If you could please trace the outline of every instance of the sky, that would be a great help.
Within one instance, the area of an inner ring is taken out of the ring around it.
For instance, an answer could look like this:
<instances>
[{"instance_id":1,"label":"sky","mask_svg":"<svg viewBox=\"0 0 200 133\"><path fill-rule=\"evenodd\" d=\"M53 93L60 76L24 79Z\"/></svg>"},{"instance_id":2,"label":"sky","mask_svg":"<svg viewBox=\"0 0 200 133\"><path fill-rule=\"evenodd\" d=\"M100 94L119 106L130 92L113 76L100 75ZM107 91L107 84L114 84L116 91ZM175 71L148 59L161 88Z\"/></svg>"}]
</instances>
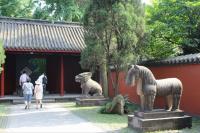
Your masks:
<instances>
[{"instance_id":1,"label":"sky","mask_svg":"<svg viewBox=\"0 0 200 133\"><path fill-rule=\"evenodd\" d=\"M145 4L152 5L152 0L143 0L141 1L145 3Z\"/></svg>"}]
</instances>

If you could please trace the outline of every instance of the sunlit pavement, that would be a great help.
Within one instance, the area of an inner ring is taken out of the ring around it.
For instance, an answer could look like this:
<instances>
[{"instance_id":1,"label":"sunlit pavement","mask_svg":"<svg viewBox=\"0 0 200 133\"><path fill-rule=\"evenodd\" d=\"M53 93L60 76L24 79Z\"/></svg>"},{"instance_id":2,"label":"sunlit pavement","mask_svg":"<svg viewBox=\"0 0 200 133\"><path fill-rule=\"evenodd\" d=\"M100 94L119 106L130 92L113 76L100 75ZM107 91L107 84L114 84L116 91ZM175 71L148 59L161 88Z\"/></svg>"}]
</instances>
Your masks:
<instances>
[{"instance_id":1,"label":"sunlit pavement","mask_svg":"<svg viewBox=\"0 0 200 133\"><path fill-rule=\"evenodd\" d=\"M106 132L101 129L100 128L95 126L91 123L73 114L68 110L66 108L62 107L63 103L47 103L45 104L44 104L42 109L37 109L36 110L35 105L32 105L30 109L25 110L23 104L13 105L10 106L11 110L8 116L8 121L6 127L5 132L34 132L70 132L68 133L77 132L95 133L102 132Z\"/></svg>"}]
</instances>

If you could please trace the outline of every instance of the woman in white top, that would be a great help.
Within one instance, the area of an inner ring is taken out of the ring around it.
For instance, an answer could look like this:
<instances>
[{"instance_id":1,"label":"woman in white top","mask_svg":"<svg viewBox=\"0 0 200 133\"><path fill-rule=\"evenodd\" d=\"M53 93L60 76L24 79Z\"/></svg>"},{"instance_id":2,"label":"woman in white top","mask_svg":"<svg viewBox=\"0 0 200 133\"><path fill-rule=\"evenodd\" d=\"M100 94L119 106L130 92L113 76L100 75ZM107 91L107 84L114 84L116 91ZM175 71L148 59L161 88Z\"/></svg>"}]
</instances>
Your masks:
<instances>
[{"instance_id":1,"label":"woman in white top","mask_svg":"<svg viewBox=\"0 0 200 133\"><path fill-rule=\"evenodd\" d=\"M43 86L41 82L37 81L35 81L35 85L36 83L35 87L34 92L36 100L36 106L37 110L40 104L40 108L42 108L42 104L43 94Z\"/></svg>"}]
</instances>

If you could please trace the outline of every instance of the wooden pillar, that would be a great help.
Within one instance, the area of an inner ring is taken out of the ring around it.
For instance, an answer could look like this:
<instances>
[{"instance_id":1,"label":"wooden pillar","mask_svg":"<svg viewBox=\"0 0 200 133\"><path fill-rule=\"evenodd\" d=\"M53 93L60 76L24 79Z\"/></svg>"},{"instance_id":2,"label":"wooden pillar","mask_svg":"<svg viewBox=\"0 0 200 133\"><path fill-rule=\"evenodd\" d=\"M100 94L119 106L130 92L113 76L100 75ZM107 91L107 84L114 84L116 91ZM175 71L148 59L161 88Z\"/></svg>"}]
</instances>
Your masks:
<instances>
[{"instance_id":1,"label":"wooden pillar","mask_svg":"<svg viewBox=\"0 0 200 133\"><path fill-rule=\"evenodd\" d=\"M4 82L5 76L4 69L4 65L2 65L3 71L2 69L1 76L1 92L0 97L4 97L5 86Z\"/></svg>"},{"instance_id":2,"label":"wooden pillar","mask_svg":"<svg viewBox=\"0 0 200 133\"><path fill-rule=\"evenodd\" d=\"M60 77L61 75L60 80L60 95L63 96L64 96L64 65L63 56L61 56L61 60L60 71Z\"/></svg>"}]
</instances>

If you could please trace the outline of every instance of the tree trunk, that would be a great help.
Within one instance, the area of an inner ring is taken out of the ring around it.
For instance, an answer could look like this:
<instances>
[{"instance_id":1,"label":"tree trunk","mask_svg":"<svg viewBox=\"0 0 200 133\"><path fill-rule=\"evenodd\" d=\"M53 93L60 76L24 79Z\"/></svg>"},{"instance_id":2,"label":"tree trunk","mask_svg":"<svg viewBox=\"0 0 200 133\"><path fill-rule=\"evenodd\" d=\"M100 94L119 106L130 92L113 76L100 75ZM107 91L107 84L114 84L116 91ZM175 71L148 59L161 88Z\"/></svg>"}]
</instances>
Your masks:
<instances>
[{"instance_id":1,"label":"tree trunk","mask_svg":"<svg viewBox=\"0 0 200 133\"><path fill-rule=\"evenodd\" d=\"M115 74L115 95L116 97L119 93L119 73L116 69Z\"/></svg>"},{"instance_id":2,"label":"tree trunk","mask_svg":"<svg viewBox=\"0 0 200 133\"><path fill-rule=\"evenodd\" d=\"M103 93L105 97L108 97L108 83L107 72L107 68L106 63L103 63L100 67L100 77L102 85Z\"/></svg>"}]
</instances>

